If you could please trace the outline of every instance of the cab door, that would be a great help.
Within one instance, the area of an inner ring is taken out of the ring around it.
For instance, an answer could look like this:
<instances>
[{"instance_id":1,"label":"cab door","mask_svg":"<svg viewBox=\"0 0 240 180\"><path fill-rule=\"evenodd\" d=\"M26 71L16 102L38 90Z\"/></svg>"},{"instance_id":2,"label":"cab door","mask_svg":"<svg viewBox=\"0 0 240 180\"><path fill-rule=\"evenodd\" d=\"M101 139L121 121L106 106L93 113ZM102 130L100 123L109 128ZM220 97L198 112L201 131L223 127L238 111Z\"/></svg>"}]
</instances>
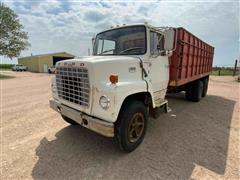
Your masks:
<instances>
[{"instance_id":1,"label":"cab door","mask_svg":"<svg viewBox=\"0 0 240 180\"><path fill-rule=\"evenodd\" d=\"M153 92L154 100L156 105L161 104L165 99L165 97L168 85L169 79L169 63L168 56L163 55L164 47L164 36L158 32L150 31L150 56L149 61L150 65L148 77L152 92Z\"/></svg>"}]
</instances>

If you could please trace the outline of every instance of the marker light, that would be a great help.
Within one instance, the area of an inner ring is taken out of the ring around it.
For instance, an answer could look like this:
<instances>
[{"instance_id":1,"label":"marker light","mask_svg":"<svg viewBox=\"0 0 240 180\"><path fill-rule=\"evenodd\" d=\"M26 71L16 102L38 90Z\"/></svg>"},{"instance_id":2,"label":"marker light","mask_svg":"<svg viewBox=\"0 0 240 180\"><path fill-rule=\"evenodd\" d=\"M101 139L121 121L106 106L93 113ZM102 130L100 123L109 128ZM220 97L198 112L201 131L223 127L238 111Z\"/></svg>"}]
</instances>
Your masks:
<instances>
[{"instance_id":1,"label":"marker light","mask_svg":"<svg viewBox=\"0 0 240 180\"><path fill-rule=\"evenodd\" d=\"M118 81L118 75L117 75L111 74L113 75L110 75L109 79L111 83L116 84Z\"/></svg>"}]
</instances>

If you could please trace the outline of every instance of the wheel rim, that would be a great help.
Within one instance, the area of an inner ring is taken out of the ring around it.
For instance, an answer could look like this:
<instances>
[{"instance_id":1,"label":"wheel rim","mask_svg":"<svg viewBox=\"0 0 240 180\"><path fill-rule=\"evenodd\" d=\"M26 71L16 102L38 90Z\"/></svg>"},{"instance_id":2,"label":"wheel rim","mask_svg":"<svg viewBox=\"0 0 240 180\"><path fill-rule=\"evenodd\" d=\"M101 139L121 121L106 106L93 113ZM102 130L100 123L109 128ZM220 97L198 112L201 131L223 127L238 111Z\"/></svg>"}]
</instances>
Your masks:
<instances>
[{"instance_id":1,"label":"wheel rim","mask_svg":"<svg viewBox=\"0 0 240 180\"><path fill-rule=\"evenodd\" d=\"M135 113L131 119L129 123L128 130L128 139L130 143L134 143L135 142L142 136L145 124L144 123L144 117L142 113Z\"/></svg>"}]
</instances>

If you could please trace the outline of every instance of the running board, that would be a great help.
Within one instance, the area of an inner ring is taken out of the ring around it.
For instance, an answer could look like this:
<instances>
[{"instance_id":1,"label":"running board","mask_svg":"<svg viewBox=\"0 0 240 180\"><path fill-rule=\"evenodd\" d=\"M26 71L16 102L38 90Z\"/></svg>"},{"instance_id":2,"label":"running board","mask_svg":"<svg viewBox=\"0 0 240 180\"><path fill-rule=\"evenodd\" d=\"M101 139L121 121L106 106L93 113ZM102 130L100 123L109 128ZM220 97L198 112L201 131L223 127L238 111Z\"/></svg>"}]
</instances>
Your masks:
<instances>
[{"instance_id":1,"label":"running board","mask_svg":"<svg viewBox=\"0 0 240 180\"><path fill-rule=\"evenodd\" d=\"M165 112L165 113L169 113L171 110L171 109L168 105L168 100L164 99L165 100L161 101L162 102L158 104L157 102L156 104L157 108L163 107Z\"/></svg>"},{"instance_id":2,"label":"running board","mask_svg":"<svg viewBox=\"0 0 240 180\"><path fill-rule=\"evenodd\" d=\"M162 107L163 105L165 113L167 113L171 112L171 109L168 105L168 100L165 100L161 105L160 107Z\"/></svg>"},{"instance_id":3,"label":"running board","mask_svg":"<svg viewBox=\"0 0 240 180\"><path fill-rule=\"evenodd\" d=\"M164 105L165 113L168 113L172 111L172 110L168 105L168 100Z\"/></svg>"},{"instance_id":4,"label":"running board","mask_svg":"<svg viewBox=\"0 0 240 180\"><path fill-rule=\"evenodd\" d=\"M151 109L150 113L151 117L155 118L155 119L159 117L161 113L161 107L163 107L165 112L166 113L167 113L171 112L171 108L168 106L168 102L169 101L165 100L163 101L159 104L158 105L156 108L152 109Z\"/></svg>"}]
</instances>

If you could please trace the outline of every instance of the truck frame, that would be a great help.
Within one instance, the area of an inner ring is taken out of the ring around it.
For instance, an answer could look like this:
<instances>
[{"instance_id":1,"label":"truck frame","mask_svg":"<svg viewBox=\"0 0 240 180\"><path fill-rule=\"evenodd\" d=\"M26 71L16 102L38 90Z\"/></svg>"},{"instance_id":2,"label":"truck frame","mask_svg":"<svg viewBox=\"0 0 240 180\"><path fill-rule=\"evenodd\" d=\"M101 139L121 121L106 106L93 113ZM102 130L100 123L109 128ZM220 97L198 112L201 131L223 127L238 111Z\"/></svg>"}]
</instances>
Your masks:
<instances>
[{"instance_id":1,"label":"truck frame","mask_svg":"<svg viewBox=\"0 0 240 180\"><path fill-rule=\"evenodd\" d=\"M84 57L58 62L56 65L56 74L52 81L52 89L53 99L50 100L50 107L61 114L62 118L67 122L73 125L81 125L102 135L109 137L114 137L123 151L130 152L137 148L143 140L147 129L147 123L150 116L157 118L159 108L164 107L165 111L169 112L168 103L166 96L166 92L177 92L186 91L186 100L197 102L206 96L207 92L209 76L212 67L214 48L201 40L188 31L183 28L163 27L156 27L146 24L129 25L117 26L97 34L93 41L93 56Z\"/></svg>"}]
</instances>

